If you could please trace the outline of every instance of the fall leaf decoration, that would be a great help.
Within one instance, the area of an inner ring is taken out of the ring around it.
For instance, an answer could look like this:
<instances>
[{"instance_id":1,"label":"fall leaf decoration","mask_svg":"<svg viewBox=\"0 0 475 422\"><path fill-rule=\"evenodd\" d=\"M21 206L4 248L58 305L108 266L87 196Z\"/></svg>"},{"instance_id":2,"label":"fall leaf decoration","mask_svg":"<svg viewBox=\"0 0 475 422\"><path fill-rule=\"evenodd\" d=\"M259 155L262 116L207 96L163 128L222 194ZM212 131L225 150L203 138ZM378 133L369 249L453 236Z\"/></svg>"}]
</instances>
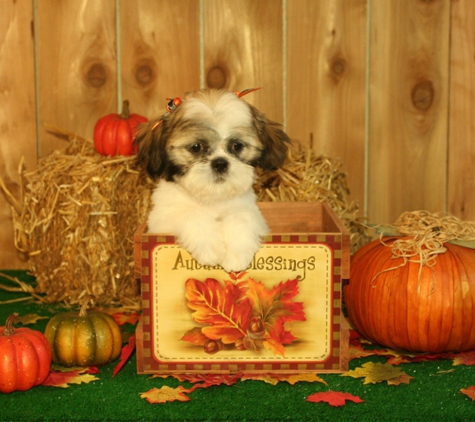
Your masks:
<instances>
[{"instance_id":1,"label":"fall leaf decoration","mask_svg":"<svg viewBox=\"0 0 475 422\"><path fill-rule=\"evenodd\" d=\"M114 368L112 377L115 377L117 374L127 362L130 357L134 351L136 346L136 337L133 335L129 337L128 342L121 350L121 353L119 362Z\"/></svg>"},{"instance_id":2,"label":"fall leaf decoration","mask_svg":"<svg viewBox=\"0 0 475 422\"><path fill-rule=\"evenodd\" d=\"M177 401L185 402L183 401L188 401L191 399L183 392L186 392L185 388L181 386L176 387L178 388L172 388L167 386L163 386L160 388L153 388L145 393L141 393L140 397L147 400L150 404L156 404Z\"/></svg>"},{"instance_id":3,"label":"fall leaf decoration","mask_svg":"<svg viewBox=\"0 0 475 422\"><path fill-rule=\"evenodd\" d=\"M335 407L341 406L345 405L347 400L352 401L356 403L360 403L365 402L360 397L347 393L332 391L326 392L321 392L313 394L308 397L306 401L316 403L321 402L325 402Z\"/></svg>"},{"instance_id":4,"label":"fall leaf decoration","mask_svg":"<svg viewBox=\"0 0 475 422\"><path fill-rule=\"evenodd\" d=\"M239 281L239 277L234 277L238 283L226 280L223 285L217 280L208 277L204 282L194 279L190 279L185 283L187 303L188 307L193 310L192 319L203 326L192 328L185 333L181 339L202 347L207 354L214 354L225 348L233 347L238 350L250 350L257 351L263 348L269 350L278 355L285 356L284 346L292 343L295 338L290 331L286 330L284 324L288 322L305 321L305 316L303 303L292 301L298 293L298 280L296 279L280 283L269 290L261 282L257 282L250 278L246 281Z\"/></svg>"},{"instance_id":5,"label":"fall leaf decoration","mask_svg":"<svg viewBox=\"0 0 475 422\"><path fill-rule=\"evenodd\" d=\"M475 386L471 386L465 389L461 389L460 391L467 396L473 401L475 401Z\"/></svg>"},{"instance_id":6,"label":"fall leaf decoration","mask_svg":"<svg viewBox=\"0 0 475 422\"><path fill-rule=\"evenodd\" d=\"M375 363L371 362L367 362L360 367L342 374L342 376L349 376L355 378L364 378L364 384L371 384L387 381L389 385L398 385L402 383L408 383L412 378L403 372L400 368L396 368L387 362L383 363L379 362Z\"/></svg>"},{"instance_id":7,"label":"fall leaf decoration","mask_svg":"<svg viewBox=\"0 0 475 422\"><path fill-rule=\"evenodd\" d=\"M64 369L60 370L51 370L50 374L43 384L43 386L47 386L65 388L69 388L70 384L81 384L86 383L86 384L99 379L92 374L88 372L88 368L77 368L73 370L68 370L72 368L68 368L66 372Z\"/></svg>"}]
</instances>

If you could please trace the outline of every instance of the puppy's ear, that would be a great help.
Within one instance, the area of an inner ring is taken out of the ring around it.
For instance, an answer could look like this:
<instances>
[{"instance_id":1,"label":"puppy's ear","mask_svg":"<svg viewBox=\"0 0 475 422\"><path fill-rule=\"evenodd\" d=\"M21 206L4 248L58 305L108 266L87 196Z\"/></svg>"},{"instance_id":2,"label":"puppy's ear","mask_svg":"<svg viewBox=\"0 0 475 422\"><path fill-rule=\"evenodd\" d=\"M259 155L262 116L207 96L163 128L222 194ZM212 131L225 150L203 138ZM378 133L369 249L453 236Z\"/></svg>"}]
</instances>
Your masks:
<instances>
[{"instance_id":1,"label":"puppy's ear","mask_svg":"<svg viewBox=\"0 0 475 422\"><path fill-rule=\"evenodd\" d=\"M259 111L255 107L250 106L253 122L258 136L263 145L263 151L257 163L258 166L265 170L274 170L280 167L284 163L288 150L288 146L291 142L290 138L287 135L281 128L279 124L269 120Z\"/></svg>"},{"instance_id":2,"label":"puppy's ear","mask_svg":"<svg viewBox=\"0 0 475 422\"><path fill-rule=\"evenodd\" d=\"M140 126L138 133L134 141L134 143L138 145L138 151L136 160L138 165L147 171L147 172L152 179L158 179L164 171L166 164L166 138L164 135L164 122L160 119L149 122Z\"/></svg>"}]
</instances>

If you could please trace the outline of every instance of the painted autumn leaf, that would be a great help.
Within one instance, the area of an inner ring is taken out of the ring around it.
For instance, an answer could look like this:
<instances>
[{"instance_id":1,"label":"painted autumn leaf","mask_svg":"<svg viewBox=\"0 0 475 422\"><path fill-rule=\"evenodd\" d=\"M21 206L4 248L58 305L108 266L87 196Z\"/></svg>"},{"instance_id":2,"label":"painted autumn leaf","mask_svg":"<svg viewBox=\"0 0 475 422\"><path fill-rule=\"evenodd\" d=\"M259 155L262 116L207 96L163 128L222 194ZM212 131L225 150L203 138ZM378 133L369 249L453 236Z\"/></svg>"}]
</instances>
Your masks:
<instances>
[{"instance_id":1,"label":"painted autumn leaf","mask_svg":"<svg viewBox=\"0 0 475 422\"><path fill-rule=\"evenodd\" d=\"M350 393L346 393L334 391L330 391L326 392L321 392L310 395L305 401L316 403L321 402L325 402L335 407L341 406L345 405L347 400L352 401L356 403L360 403L364 402L360 397L351 395Z\"/></svg>"},{"instance_id":2,"label":"painted autumn leaf","mask_svg":"<svg viewBox=\"0 0 475 422\"><path fill-rule=\"evenodd\" d=\"M460 391L467 396L473 401L475 401L475 386L471 386L465 389L461 389Z\"/></svg>"},{"instance_id":3,"label":"painted autumn leaf","mask_svg":"<svg viewBox=\"0 0 475 422\"><path fill-rule=\"evenodd\" d=\"M396 368L386 362L384 363L379 363L367 362L360 367L342 374L341 376L349 376L355 378L364 378L364 384L378 383L380 382L387 381L394 380L393 382L397 383L397 379L402 376L408 376L400 368ZM402 383L404 379L408 378L402 378L400 383Z\"/></svg>"},{"instance_id":4,"label":"painted autumn leaf","mask_svg":"<svg viewBox=\"0 0 475 422\"><path fill-rule=\"evenodd\" d=\"M248 283L249 288L247 292L248 297L253 309L253 314L258 316L265 324L268 337L263 343L264 347L272 351L276 354L284 355L282 345L289 344L296 338L290 332L286 330L284 324L288 322L297 322L306 320L302 302L293 302L293 300L298 293L298 280L296 279L280 283L268 290L262 283L249 278Z\"/></svg>"},{"instance_id":5,"label":"painted autumn leaf","mask_svg":"<svg viewBox=\"0 0 475 422\"><path fill-rule=\"evenodd\" d=\"M194 327L194 328L186 332L181 339L181 340L186 341L199 346L204 346L204 344L210 339L204 335L202 331L202 327Z\"/></svg>"},{"instance_id":6,"label":"painted autumn leaf","mask_svg":"<svg viewBox=\"0 0 475 422\"><path fill-rule=\"evenodd\" d=\"M69 384L80 384L85 383L87 384L91 382L100 379L87 372L88 368L83 368L70 371L58 371L52 370L48 377L42 385L47 386L65 388L69 388Z\"/></svg>"},{"instance_id":7,"label":"painted autumn leaf","mask_svg":"<svg viewBox=\"0 0 475 422\"><path fill-rule=\"evenodd\" d=\"M220 340L225 344L231 344L244 337L246 334L249 323L252 310L249 300L244 296L244 292L240 285L234 284L230 281L224 280L224 288L220 282L214 279L208 278L203 282L194 279L190 279L185 283L186 291L186 297L188 300L188 307L195 311L192 316L196 322L206 326L201 329L203 334L209 339L216 340Z\"/></svg>"},{"instance_id":8,"label":"painted autumn leaf","mask_svg":"<svg viewBox=\"0 0 475 422\"><path fill-rule=\"evenodd\" d=\"M185 393L188 391L181 386L176 387L178 388L172 388L167 386L163 386L160 388L154 388L144 393L140 393L140 397L147 400L150 404L157 404L176 401L180 401L183 402L191 400Z\"/></svg>"}]
</instances>

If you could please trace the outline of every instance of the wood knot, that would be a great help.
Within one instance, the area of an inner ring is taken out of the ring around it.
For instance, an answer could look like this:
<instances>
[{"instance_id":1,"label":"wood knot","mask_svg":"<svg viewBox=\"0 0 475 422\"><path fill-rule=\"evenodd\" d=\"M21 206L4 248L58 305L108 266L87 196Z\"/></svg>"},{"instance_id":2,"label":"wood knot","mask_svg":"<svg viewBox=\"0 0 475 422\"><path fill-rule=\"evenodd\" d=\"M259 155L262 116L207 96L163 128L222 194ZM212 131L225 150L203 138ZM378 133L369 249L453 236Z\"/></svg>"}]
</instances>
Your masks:
<instances>
[{"instance_id":1,"label":"wood knot","mask_svg":"<svg viewBox=\"0 0 475 422\"><path fill-rule=\"evenodd\" d=\"M412 90L411 95L412 102L415 108L421 111L427 111L431 106L433 102L434 98L434 90L433 83L429 80L423 80L415 85Z\"/></svg>"},{"instance_id":2,"label":"wood knot","mask_svg":"<svg viewBox=\"0 0 475 422\"><path fill-rule=\"evenodd\" d=\"M93 63L89 68L86 73L86 80L87 84L93 87L98 88L103 86L106 82L107 77L107 73L106 69L103 64L99 63Z\"/></svg>"},{"instance_id":3,"label":"wood knot","mask_svg":"<svg viewBox=\"0 0 475 422\"><path fill-rule=\"evenodd\" d=\"M347 66L346 60L341 57L336 57L330 61L330 73L333 78L337 81L342 77L346 70Z\"/></svg>"},{"instance_id":4,"label":"wood knot","mask_svg":"<svg viewBox=\"0 0 475 422\"><path fill-rule=\"evenodd\" d=\"M148 63L142 63L137 66L135 70L135 78L138 84L141 85L146 85L150 83L154 78L154 72L153 67L150 63L146 62Z\"/></svg>"},{"instance_id":5,"label":"wood knot","mask_svg":"<svg viewBox=\"0 0 475 422\"><path fill-rule=\"evenodd\" d=\"M225 71L220 67L219 66L215 66L208 71L206 81L208 87L211 88L220 89L225 87L226 86L226 82L227 80Z\"/></svg>"}]
</instances>

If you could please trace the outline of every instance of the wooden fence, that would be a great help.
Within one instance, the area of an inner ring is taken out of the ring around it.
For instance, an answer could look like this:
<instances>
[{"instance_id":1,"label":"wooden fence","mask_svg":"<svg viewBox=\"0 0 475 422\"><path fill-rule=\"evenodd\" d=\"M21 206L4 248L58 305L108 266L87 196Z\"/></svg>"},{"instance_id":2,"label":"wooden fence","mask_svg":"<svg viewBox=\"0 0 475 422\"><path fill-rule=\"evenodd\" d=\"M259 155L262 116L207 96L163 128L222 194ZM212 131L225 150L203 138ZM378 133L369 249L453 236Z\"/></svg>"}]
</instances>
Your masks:
<instances>
[{"instance_id":1,"label":"wooden fence","mask_svg":"<svg viewBox=\"0 0 475 422\"><path fill-rule=\"evenodd\" d=\"M360 203L361 213L373 223L391 223L405 210L447 211L462 219L475 220L475 145L473 139L475 128L475 0L61 0L0 0L0 175L14 195L19 193L18 166L23 156L28 169L33 169L38 159L64 144L46 132L44 122L90 138L98 117L117 111L122 99L129 99L134 112L153 118L162 113L166 97L178 96L189 90L209 86L239 89L260 86L265 88L245 98L273 119L282 122L292 139L307 144L313 135L313 148L319 153L341 158L348 175L352 198ZM8 202L0 194L0 268L24 268L13 246L13 229Z\"/></svg>"}]
</instances>

